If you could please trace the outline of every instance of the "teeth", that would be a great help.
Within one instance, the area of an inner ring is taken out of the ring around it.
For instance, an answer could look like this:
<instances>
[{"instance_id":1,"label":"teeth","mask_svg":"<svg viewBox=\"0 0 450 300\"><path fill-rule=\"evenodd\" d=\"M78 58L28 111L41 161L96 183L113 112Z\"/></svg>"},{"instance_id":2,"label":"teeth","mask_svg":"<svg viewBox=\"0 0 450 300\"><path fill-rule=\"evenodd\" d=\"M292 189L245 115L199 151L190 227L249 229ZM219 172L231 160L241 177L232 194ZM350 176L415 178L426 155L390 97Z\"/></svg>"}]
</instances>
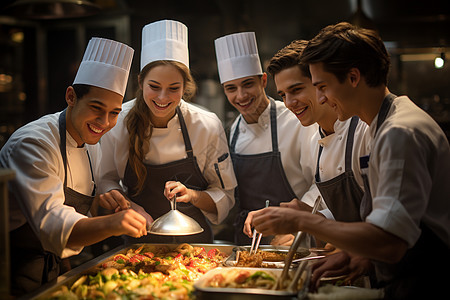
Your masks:
<instances>
[{"instance_id":1,"label":"teeth","mask_svg":"<svg viewBox=\"0 0 450 300\"><path fill-rule=\"evenodd\" d=\"M297 115L302 113L303 112L308 108L306 107L305 107L301 110L294 113L297 114Z\"/></svg>"},{"instance_id":2,"label":"teeth","mask_svg":"<svg viewBox=\"0 0 450 300\"><path fill-rule=\"evenodd\" d=\"M248 101L244 103L239 103L240 106L244 106L248 105L251 101Z\"/></svg>"},{"instance_id":3,"label":"teeth","mask_svg":"<svg viewBox=\"0 0 450 300\"><path fill-rule=\"evenodd\" d=\"M102 133L103 131L104 130L98 129L89 124L89 128L96 133Z\"/></svg>"},{"instance_id":4,"label":"teeth","mask_svg":"<svg viewBox=\"0 0 450 300\"><path fill-rule=\"evenodd\" d=\"M155 101L153 102L159 107L163 108L168 106L169 104L170 103L165 104L161 104Z\"/></svg>"}]
</instances>

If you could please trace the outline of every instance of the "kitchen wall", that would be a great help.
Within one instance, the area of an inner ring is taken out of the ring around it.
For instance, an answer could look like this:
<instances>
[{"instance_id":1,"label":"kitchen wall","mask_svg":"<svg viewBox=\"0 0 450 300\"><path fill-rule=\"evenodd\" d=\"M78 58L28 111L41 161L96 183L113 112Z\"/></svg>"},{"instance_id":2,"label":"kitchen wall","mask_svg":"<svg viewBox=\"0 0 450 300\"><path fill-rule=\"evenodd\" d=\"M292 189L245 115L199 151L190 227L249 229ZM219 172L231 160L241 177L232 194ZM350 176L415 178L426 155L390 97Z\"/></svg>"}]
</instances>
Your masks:
<instances>
[{"instance_id":1,"label":"kitchen wall","mask_svg":"<svg viewBox=\"0 0 450 300\"><path fill-rule=\"evenodd\" d=\"M58 111L65 107L64 96L66 87L71 84L88 40L94 36L116 39L132 46L136 51L125 101L134 98L139 70L141 29L145 25L156 20L167 19L179 20L188 26L191 69L199 87L198 95L194 101L216 112L227 127L236 114L225 98L218 80L214 48L214 39L227 34L242 31L256 31L260 55L264 67L275 52L295 39L310 39L324 26L341 21L352 21L378 30L391 54L393 67L390 76L390 89L397 94L407 94L419 105L433 116L450 135L450 70L448 61L441 70L434 67L434 58L444 53L450 59L450 1L442 0L416 1L396 0L313 0L258 1L226 0L160 1L124 0L98 0L93 2L103 8L97 15L86 17L47 20L19 18L7 12L7 6L14 1L3 1L0 5L0 147L17 127L45 114ZM268 95L276 97L273 81L269 79Z\"/></svg>"}]
</instances>

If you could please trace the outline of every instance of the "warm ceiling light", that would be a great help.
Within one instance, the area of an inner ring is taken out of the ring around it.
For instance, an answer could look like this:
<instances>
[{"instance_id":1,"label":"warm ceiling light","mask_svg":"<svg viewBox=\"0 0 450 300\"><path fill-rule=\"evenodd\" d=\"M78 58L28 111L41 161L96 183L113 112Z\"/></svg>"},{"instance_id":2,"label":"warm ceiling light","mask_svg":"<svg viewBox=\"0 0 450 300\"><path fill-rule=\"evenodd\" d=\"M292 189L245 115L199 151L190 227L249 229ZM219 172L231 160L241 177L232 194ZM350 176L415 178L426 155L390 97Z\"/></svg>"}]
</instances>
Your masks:
<instances>
[{"instance_id":1,"label":"warm ceiling light","mask_svg":"<svg viewBox=\"0 0 450 300\"><path fill-rule=\"evenodd\" d=\"M445 61L445 54L443 51L440 56L435 58L434 62L435 68L440 69L444 67Z\"/></svg>"},{"instance_id":2,"label":"warm ceiling light","mask_svg":"<svg viewBox=\"0 0 450 300\"><path fill-rule=\"evenodd\" d=\"M96 14L100 11L100 7L87 0L17 0L7 7L5 9L5 13L19 18L36 19L56 19L80 17Z\"/></svg>"}]
</instances>

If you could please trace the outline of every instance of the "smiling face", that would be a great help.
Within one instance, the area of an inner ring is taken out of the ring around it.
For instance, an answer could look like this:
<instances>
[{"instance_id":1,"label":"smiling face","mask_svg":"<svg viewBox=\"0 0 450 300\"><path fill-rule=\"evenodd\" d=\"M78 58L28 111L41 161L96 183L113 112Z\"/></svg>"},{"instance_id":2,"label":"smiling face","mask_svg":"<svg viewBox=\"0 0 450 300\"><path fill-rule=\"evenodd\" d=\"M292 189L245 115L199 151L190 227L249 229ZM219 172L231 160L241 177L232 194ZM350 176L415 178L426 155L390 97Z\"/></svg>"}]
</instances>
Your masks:
<instances>
[{"instance_id":1,"label":"smiling face","mask_svg":"<svg viewBox=\"0 0 450 300\"><path fill-rule=\"evenodd\" d=\"M316 90L312 83L310 78L304 75L299 66L294 66L282 70L275 75L274 78L278 93L282 98L287 108L293 112L302 124L304 126L309 126L317 122L322 128L326 124L330 123L333 124L336 119L336 115L332 112L331 108L325 105L321 105L316 99Z\"/></svg>"},{"instance_id":2,"label":"smiling face","mask_svg":"<svg viewBox=\"0 0 450 300\"><path fill-rule=\"evenodd\" d=\"M91 86L88 93L78 99L73 87L69 86L66 91L66 100L68 104L68 109L66 119L66 124L67 130L80 147L85 143L90 144L96 144L104 134L114 127L117 121L118 116L121 110L123 97L116 93L102 88Z\"/></svg>"},{"instance_id":3,"label":"smiling face","mask_svg":"<svg viewBox=\"0 0 450 300\"><path fill-rule=\"evenodd\" d=\"M224 91L231 105L235 107L243 116L247 123L256 123L259 117L268 105L269 101L264 90L267 84L267 74L264 73L262 76L251 76L237 79L226 82L223 85Z\"/></svg>"},{"instance_id":4,"label":"smiling face","mask_svg":"<svg viewBox=\"0 0 450 300\"><path fill-rule=\"evenodd\" d=\"M184 92L184 79L180 71L174 65L157 65L148 71L142 82L142 89L145 102L150 110L150 118L154 127L166 127L168 122L175 114L175 110L180 102Z\"/></svg>"},{"instance_id":5,"label":"smiling face","mask_svg":"<svg viewBox=\"0 0 450 300\"><path fill-rule=\"evenodd\" d=\"M334 109L340 121L346 120L357 114L357 110L355 106L355 101L353 101L354 90L349 78L345 78L342 84L335 75L324 70L323 63L318 63L310 64L310 70L313 84L317 89L317 96L319 103L326 103Z\"/></svg>"}]
</instances>

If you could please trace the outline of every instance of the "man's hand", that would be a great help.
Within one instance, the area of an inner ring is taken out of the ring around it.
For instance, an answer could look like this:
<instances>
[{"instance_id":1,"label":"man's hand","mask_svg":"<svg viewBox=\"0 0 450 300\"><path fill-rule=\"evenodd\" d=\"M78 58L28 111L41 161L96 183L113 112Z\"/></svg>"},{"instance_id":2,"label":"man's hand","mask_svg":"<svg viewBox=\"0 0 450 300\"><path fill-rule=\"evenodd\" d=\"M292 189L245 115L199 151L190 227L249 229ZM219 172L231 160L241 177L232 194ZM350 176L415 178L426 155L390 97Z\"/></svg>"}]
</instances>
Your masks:
<instances>
[{"instance_id":1,"label":"man's hand","mask_svg":"<svg viewBox=\"0 0 450 300\"><path fill-rule=\"evenodd\" d=\"M131 201L131 209L135 210L137 212L141 215L146 219L146 225L147 229L150 228L150 227L154 220L153 219L150 214L147 213L144 208L137 204Z\"/></svg>"},{"instance_id":2,"label":"man's hand","mask_svg":"<svg viewBox=\"0 0 450 300\"><path fill-rule=\"evenodd\" d=\"M299 211L291 208L279 207L272 206L263 209L251 212L253 216L252 224L258 232L262 233L264 236L280 234L287 234L294 233L300 231L298 221L302 214L306 214L308 212Z\"/></svg>"},{"instance_id":3,"label":"man's hand","mask_svg":"<svg viewBox=\"0 0 450 300\"><path fill-rule=\"evenodd\" d=\"M292 244L295 238L294 235L290 234L284 234L282 235L276 235L272 240L270 244L272 245L276 245L289 246Z\"/></svg>"},{"instance_id":4,"label":"man's hand","mask_svg":"<svg viewBox=\"0 0 450 300\"><path fill-rule=\"evenodd\" d=\"M279 206L281 207L285 207L295 209L300 210L300 203L301 203L297 198L293 198L290 202L281 202Z\"/></svg>"},{"instance_id":5,"label":"man's hand","mask_svg":"<svg viewBox=\"0 0 450 300\"><path fill-rule=\"evenodd\" d=\"M109 225L112 231L114 236L119 236L125 234L137 238L147 235L147 220L139 213L132 209L126 209L128 210L123 210L108 216Z\"/></svg>"},{"instance_id":6,"label":"man's hand","mask_svg":"<svg viewBox=\"0 0 450 300\"><path fill-rule=\"evenodd\" d=\"M248 214L246 219L244 223L243 232L246 235L250 238L252 238L253 234L252 231L252 227L251 225L255 211L250 211Z\"/></svg>"},{"instance_id":7,"label":"man's hand","mask_svg":"<svg viewBox=\"0 0 450 300\"><path fill-rule=\"evenodd\" d=\"M329 277L346 275L345 283L350 283L362 275L367 274L373 267L369 259L355 255L351 255L344 251L339 251L320 260L312 266L311 285L310 287L312 291L316 290L320 284L320 279L324 277Z\"/></svg>"},{"instance_id":8,"label":"man's hand","mask_svg":"<svg viewBox=\"0 0 450 300\"><path fill-rule=\"evenodd\" d=\"M129 209L131 206L130 200L125 197L119 190L112 190L108 192L100 195L99 196L99 205L106 209L116 212Z\"/></svg>"}]
</instances>

